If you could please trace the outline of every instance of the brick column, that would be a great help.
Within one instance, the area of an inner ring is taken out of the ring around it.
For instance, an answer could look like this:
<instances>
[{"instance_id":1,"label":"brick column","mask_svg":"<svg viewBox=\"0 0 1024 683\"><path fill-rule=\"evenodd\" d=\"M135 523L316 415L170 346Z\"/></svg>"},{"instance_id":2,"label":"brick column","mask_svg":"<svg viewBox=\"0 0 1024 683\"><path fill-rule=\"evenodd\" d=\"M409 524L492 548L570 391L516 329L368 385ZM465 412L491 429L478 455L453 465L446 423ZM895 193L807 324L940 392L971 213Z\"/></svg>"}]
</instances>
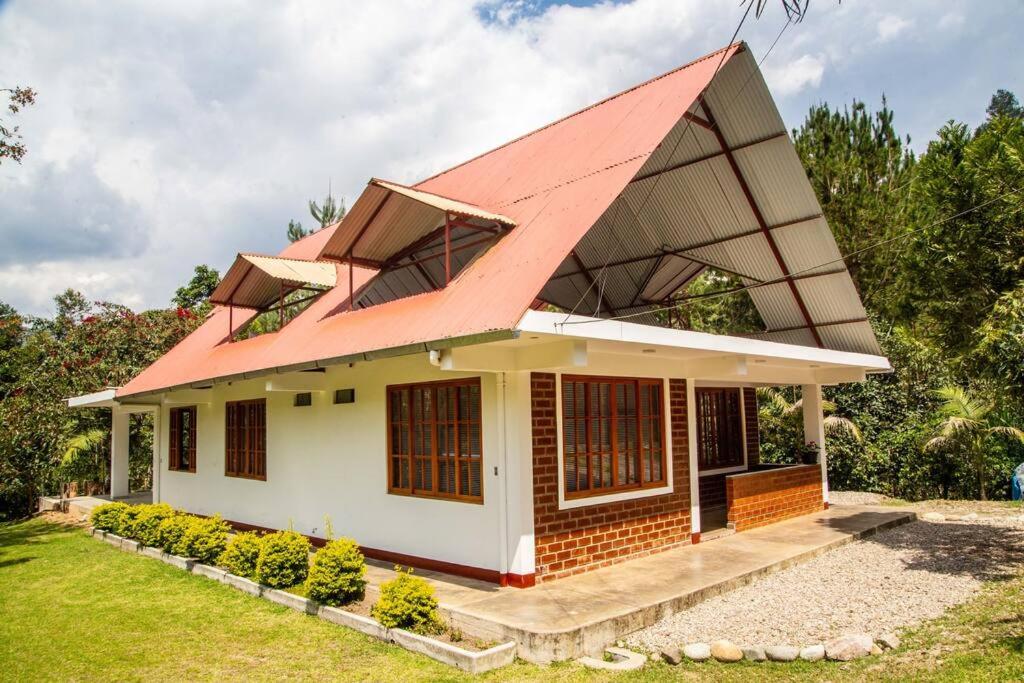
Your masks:
<instances>
[{"instance_id":1,"label":"brick column","mask_svg":"<svg viewBox=\"0 0 1024 683\"><path fill-rule=\"evenodd\" d=\"M556 415L556 383L554 373L531 373L531 403L534 501L534 523L536 551L536 581L543 581L579 573L680 545L690 540L689 458L685 380L669 380L668 430L672 445L673 491L669 493L559 510L558 495L558 457Z\"/></svg>"}]
</instances>

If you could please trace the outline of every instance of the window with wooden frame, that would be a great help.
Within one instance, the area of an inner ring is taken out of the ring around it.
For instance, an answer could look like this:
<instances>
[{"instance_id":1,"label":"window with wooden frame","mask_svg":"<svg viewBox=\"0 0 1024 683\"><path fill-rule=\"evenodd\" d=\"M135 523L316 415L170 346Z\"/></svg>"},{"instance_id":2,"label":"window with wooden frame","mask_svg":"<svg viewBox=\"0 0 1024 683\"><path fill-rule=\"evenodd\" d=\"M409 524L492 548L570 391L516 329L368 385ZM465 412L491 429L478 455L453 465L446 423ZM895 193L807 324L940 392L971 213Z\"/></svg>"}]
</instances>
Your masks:
<instances>
[{"instance_id":1,"label":"window with wooden frame","mask_svg":"<svg viewBox=\"0 0 1024 683\"><path fill-rule=\"evenodd\" d=\"M195 406L171 408L169 415L170 421L169 444L169 469L175 471L196 473L196 450L197 410Z\"/></svg>"},{"instance_id":2,"label":"window with wooden frame","mask_svg":"<svg viewBox=\"0 0 1024 683\"><path fill-rule=\"evenodd\" d=\"M482 503L482 439L480 378L387 387L387 409L388 489L390 493L442 498Z\"/></svg>"},{"instance_id":3,"label":"window with wooden frame","mask_svg":"<svg viewBox=\"0 0 1024 683\"><path fill-rule=\"evenodd\" d=\"M663 416L663 382L659 379L562 376L562 421L564 492L567 499L666 485L665 428Z\"/></svg>"},{"instance_id":4,"label":"window with wooden frame","mask_svg":"<svg viewBox=\"0 0 1024 683\"><path fill-rule=\"evenodd\" d=\"M698 469L702 471L738 467L742 467L745 463L743 427L742 422L742 397L740 388L711 388L699 387L695 389L696 400Z\"/></svg>"},{"instance_id":5,"label":"window with wooden frame","mask_svg":"<svg viewBox=\"0 0 1024 683\"><path fill-rule=\"evenodd\" d=\"M225 403L225 476L262 480L266 480L266 399L249 400L229 402Z\"/></svg>"}]
</instances>

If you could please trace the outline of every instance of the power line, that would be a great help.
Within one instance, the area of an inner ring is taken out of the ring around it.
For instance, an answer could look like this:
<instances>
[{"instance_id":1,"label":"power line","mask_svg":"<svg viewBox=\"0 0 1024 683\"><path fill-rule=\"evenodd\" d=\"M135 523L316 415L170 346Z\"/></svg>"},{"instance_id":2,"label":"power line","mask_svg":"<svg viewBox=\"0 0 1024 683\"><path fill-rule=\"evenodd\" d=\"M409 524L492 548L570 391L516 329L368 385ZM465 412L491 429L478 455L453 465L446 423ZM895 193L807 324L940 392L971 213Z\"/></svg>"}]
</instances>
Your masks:
<instances>
[{"instance_id":1,"label":"power line","mask_svg":"<svg viewBox=\"0 0 1024 683\"><path fill-rule=\"evenodd\" d=\"M790 279L821 268L841 262L845 264L846 259L896 241L905 239L917 233L972 213L1007 197L1020 192L1022 188L1018 187L977 205L922 226L904 232L899 235L876 242L839 258L808 267L785 276L753 284L686 297L674 305L645 310L639 312L601 319L563 322L555 325L570 325L583 324L613 320L623 320L665 311L676 310L686 305L691 301L716 299L742 292L785 282Z\"/></svg>"}]
</instances>

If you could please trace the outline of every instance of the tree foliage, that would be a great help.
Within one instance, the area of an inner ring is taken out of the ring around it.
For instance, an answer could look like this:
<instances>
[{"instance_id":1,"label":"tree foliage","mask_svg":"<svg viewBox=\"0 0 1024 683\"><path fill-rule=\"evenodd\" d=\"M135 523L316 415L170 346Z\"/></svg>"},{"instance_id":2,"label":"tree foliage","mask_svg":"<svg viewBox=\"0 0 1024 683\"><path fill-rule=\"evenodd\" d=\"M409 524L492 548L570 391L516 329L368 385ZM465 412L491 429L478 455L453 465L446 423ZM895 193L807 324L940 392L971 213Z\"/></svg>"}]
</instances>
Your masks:
<instances>
[{"instance_id":1,"label":"tree foliage","mask_svg":"<svg viewBox=\"0 0 1024 683\"><path fill-rule=\"evenodd\" d=\"M193 276L188 283L178 288L172 300L172 304L181 309L193 311L200 315L204 315L209 311L210 307L208 300L220 281L220 276L218 271L204 264L195 267Z\"/></svg>"},{"instance_id":2,"label":"tree foliage","mask_svg":"<svg viewBox=\"0 0 1024 683\"><path fill-rule=\"evenodd\" d=\"M4 159L9 159L19 163L27 152L27 148L22 141L22 137L19 126L10 124L0 117L0 165ZM34 104L37 94L32 88L17 86L9 89L0 89L0 93L6 93L8 99L7 110L9 116L17 115L23 108Z\"/></svg>"},{"instance_id":3,"label":"tree foliage","mask_svg":"<svg viewBox=\"0 0 1024 683\"><path fill-rule=\"evenodd\" d=\"M22 317L8 311L0 340L0 370L5 374L0 393L0 517L20 516L33 509L37 495L58 493L61 485L72 481L103 486L109 460L104 451L109 440L110 418L108 410L69 410L64 402L69 397L97 391L113 386L122 386L196 327L198 320L192 315L172 310L158 310L136 313L126 307L106 302L89 303L79 293L69 289L55 298L57 313L52 319ZM133 456L130 475L134 487L148 486L151 434L145 428L150 416L137 416L129 447Z\"/></svg>"}]
</instances>

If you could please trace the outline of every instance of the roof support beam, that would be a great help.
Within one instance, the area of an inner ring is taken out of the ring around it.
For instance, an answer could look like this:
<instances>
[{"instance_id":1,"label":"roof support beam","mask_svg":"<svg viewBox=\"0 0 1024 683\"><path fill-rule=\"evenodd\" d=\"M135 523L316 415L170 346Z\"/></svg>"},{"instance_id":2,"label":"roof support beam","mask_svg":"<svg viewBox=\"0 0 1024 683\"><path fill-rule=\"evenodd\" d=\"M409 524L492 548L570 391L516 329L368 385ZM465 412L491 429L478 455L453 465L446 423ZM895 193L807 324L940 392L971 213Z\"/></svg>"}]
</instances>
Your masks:
<instances>
[{"instance_id":1,"label":"roof support beam","mask_svg":"<svg viewBox=\"0 0 1024 683\"><path fill-rule=\"evenodd\" d=\"M727 155L729 153L739 151L746 148L774 140L789 135L784 131L729 148L725 148L721 151L714 152L695 159L675 164L664 169L647 173L636 177L631 180L630 184L639 182L667 173ZM717 133L717 127L712 131Z\"/></svg>"},{"instance_id":2,"label":"roof support beam","mask_svg":"<svg viewBox=\"0 0 1024 683\"><path fill-rule=\"evenodd\" d=\"M780 269L788 284L795 301L818 347L824 347L821 338L814 326L814 323L795 283L792 278L770 229L734 156L717 125L706 97L701 103L707 118L714 126L712 131L715 135L750 207Z\"/></svg>"},{"instance_id":3,"label":"roof support beam","mask_svg":"<svg viewBox=\"0 0 1024 683\"><path fill-rule=\"evenodd\" d=\"M860 318L855 318L840 320L829 322L816 323L815 327L819 328L824 327L837 326L865 322L869 322L869 319L865 317L858 317ZM787 327L768 330L765 332L771 333L795 331L809 328L805 325L796 325Z\"/></svg>"}]
</instances>

